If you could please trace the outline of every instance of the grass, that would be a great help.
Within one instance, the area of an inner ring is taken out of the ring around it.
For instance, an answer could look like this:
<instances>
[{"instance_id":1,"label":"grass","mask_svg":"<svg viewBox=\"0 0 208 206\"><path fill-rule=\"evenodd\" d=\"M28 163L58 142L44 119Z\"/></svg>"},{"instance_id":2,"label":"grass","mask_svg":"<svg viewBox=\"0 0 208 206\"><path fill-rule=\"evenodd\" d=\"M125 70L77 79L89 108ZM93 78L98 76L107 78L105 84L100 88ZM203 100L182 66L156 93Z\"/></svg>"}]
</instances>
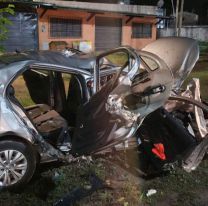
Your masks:
<instances>
[{"instance_id":1,"label":"grass","mask_svg":"<svg viewBox=\"0 0 208 206\"><path fill-rule=\"evenodd\" d=\"M157 194L152 196L149 198L145 197L144 202L148 204L153 206L162 205L167 205L171 206L172 205L181 206L194 205L192 206L205 205L207 204L208 196L208 171L207 173L208 167L208 161L204 160L201 164L197 169L197 170L190 173L187 173L180 169L179 168L167 176L159 177L147 182L144 186L143 191L147 191L149 188L153 188L157 190Z\"/></svg>"},{"instance_id":2,"label":"grass","mask_svg":"<svg viewBox=\"0 0 208 206\"><path fill-rule=\"evenodd\" d=\"M128 59L127 54L123 53L115 53L117 54L112 54L107 56L107 59L111 60L109 61L116 65L121 66L125 64Z\"/></svg>"},{"instance_id":3,"label":"grass","mask_svg":"<svg viewBox=\"0 0 208 206\"><path fill-rule=\"evenodd\" d=\"M199 42L200 54L203 54L208 52L208 42L200 42L202 41Z\"/></svg>"},{"instance_id":4,"label":"grass","mask_svg":"<svg viewBox=\"0 0 208 206\"><path fill-rule=\"evenodd\" d=\"M207 67L207 71L196 71L192 72L190 76L187 81L192 79L193 78L199 78L200 82L201 88L200 87L201 95L202 99L206 99L204 100L208 101L208 93L207 95L208 87L208 69Z\"/></svg>"},{"instance_id":5,"label":"grass","mask_svg":"<svg viewBox=\"0 0 208 206\"><path fill-rule=\"evenodd\" d=\"M25 82L22 76L19 77L14 81L12 85L15 89L15 97L19 100L20 104L21 104L26 107L27 106L33 105L35 104L31 98L28 90L25 84Z\"/></svg>"},{"instance_id":6,"label":"grass","mask_svg":"<svg viewBox=\"0 0 208 206\"><path fill-rule=\"evenodd\" d=\"M3 206L27 206L25 205L32 206L47 206L51 205L71 191L76 188L79 187L89 188L90 186L88 179L88 175L93 172L99 177L103 179L109 179L109 177L113 177L116 175L125 178L126 182L122 182L122 187L118 187L115 189L103 189L96 192L91 196L84 199L75 205L83 206L88 205L88 206L113 205L130 205L138 203L139 191L138 184L127 182L128 174L121 170L115 166L110 164L102 159L96 159L90 163L85 161L67 166L63 166L55 169L51 169L41 173L41 175L36 176L24 189L17 193L13 193L5 192L0 193L0 205ZM133 196L128 196L131 192Z\"/></svg>"},{"instance_id":7,"label":"grass","mask_svg":"<svg viewBox=\"0 0 208 206\"><path fill-rule=\"evenodd\" d=\"M200 82L200 87L201 95L202 99L206 99L204 100L208 101L208 92L207 94L208 86L208 52L207 54L201 55L200 58L195 67L187 79L184 84L185 85L193 78L199 78Z\"/></svg>"},{"instance_id":8,"label":"grass","mask_svg":"<svg viewBox=\"0 0 208 206\"><path fill-rule=\"evenodd\" d=\"M34 179L22 190L17 193L1 192L0 195L0 205L3 206L50 206L71 191L79 187L89 188L90 186L88 179L88 175L92 172L97 174L102 180L111 181L111 188L102 189L97 191L91 195L74 204L74 206L137 206L137 205L142 206L186 206L190 205L195 206L206 206L208 199L208 160L203 161L197 170L191 173L187 173L180 169L177 169L167 176L159 177L141 183L138 178L134 177L128 172L118 166L100 158L92 160L93 162L84 161L66 166L62 166L58 168L49 169L41 173L37 173ZM149 197L146 196L148 189L156 189L157 193Z\"/></svg>"},{"instance_id":9,"label":"grass","mask_svg":"<svg viewBox=\"0 0 208 206\"><path fill-rule=\"evenodd\" d=\"M22 75L18 77L12 84L15 89L15 96L18 100L22 106L23 105L25 107L33 105L35 105L35 104L30 95L29 90L28 90ZM71 76L72 75L66 74L65 74L64 73L63 78L65 89L66 94L68 94L69 84Z\"/></svg>"}]
</instances>

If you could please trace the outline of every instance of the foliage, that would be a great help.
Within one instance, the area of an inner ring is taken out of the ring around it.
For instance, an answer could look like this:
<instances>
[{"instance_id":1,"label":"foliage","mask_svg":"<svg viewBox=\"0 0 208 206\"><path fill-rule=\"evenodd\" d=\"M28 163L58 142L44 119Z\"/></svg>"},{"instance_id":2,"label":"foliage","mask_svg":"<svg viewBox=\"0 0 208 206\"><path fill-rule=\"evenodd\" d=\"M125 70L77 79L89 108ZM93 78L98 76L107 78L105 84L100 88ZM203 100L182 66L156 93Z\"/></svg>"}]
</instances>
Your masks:
<instances>
[{"instance_id":1,"label":"foliage","mask_svg":"<svg viewBox=\"0 0 208 206\"><path fill-rule=\"evenodd\" d=\"M0 8L0 42L5 40L6 38L7 40L7 36L8 30L7 26L12 24L12 22L4 15L7 14L14 15L14 5L10 4L8 6L4 8ZM4 50L3 46L1 44L0 47L0 52Z\"/></svg>"},{"instance_id":2,"label":"foliage","mask_svg":"<svg viewBox=\"0 0 208 206\"><path fill-rule=\"evenodd\" d=\"M208 52L208 42L206 42L200 41L199 43L200 53L203 54Z\"/></svg>"}]
</instances>

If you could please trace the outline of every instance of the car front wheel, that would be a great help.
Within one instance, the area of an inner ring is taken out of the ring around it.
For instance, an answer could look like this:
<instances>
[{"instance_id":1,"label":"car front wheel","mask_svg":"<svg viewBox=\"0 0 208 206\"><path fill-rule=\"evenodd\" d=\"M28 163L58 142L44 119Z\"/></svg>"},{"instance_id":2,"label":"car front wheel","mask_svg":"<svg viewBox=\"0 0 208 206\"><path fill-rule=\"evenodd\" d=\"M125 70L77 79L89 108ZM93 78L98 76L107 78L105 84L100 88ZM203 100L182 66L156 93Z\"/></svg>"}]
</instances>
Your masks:
<instances>
[{"instance_id":1,"label":"car front wheel","mask_svg":"<svg viewBox=\"0 0 208 206\"><path fill-rule=\"evenodd\" d=\"M31 145L22 142L10 140L3 140L5 141L0 141L0 186L4 189L16 189L26 184L32 177L35 171L36 167L36 158L35 154Z\"/></svg>"}]
</instances>

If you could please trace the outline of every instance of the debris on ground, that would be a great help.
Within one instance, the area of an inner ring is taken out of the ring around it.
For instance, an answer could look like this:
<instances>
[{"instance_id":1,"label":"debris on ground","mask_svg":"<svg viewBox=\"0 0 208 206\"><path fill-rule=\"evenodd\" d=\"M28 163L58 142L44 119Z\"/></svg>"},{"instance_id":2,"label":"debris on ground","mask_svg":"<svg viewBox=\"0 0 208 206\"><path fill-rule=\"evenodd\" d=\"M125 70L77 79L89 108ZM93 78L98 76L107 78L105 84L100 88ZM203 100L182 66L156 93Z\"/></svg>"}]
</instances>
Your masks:
<instances>
[{"instance_id":1,"label":"debris on ground","mask_svg":"<svg viewBox=\"0 0 208 206\"><path fill-rule=\"evenodd\" d=\"M147 197L149 197L157 193L157 190L153 189L149 189L146 194Z\"/></svg>"}]
</instances>

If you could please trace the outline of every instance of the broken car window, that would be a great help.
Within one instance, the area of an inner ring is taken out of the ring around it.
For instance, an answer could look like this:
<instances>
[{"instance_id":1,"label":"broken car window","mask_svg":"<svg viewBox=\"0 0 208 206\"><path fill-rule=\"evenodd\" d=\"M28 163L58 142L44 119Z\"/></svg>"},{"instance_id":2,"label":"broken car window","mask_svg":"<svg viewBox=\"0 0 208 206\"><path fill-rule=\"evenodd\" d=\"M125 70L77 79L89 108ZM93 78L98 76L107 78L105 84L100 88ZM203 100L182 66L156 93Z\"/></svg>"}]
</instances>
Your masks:
<instances>
[{"instance_id":1,"label":"broken car window","mask_svg":"<svg viewBox=\"0 0 208 206\"><path fill-rule=\"evenodd\" d=\"M19 102L22 106L26 107L32 105L34 105L34 102L31 97L25 81L23 75L22 75L18 77L12 84L15 93L14 94L15 97Z\"/></svg>"},{"instance_id":2,"label":"broken car window","mask_svg":"<svg viewBox=\"0 0 208 206\"><path fill-rule=\"evenodd\" d=\"M159 68L159 66L154 60L149 58L149 57L144 56L140 56L140 57L142 61L143 65L146 64L150 70L154 71L155 70Z\"/></svg>"},{"instance_id":3,"label":"broken car window","mask_svg":"<svg viewBox=\"0 0 208 206\"><path fill-rule=\"evenodd\" d=\"M102 87L120 71L120 70L129 60L128 54L123 52L115 52L115 53L107 55L100 59L100 71L101 69L100 76L100 87ZM126 74L127 71L128 72L129 69L128 66L124 69ZM130 68L130 63L129 66Z\"/></svg>"}]
</instances>

